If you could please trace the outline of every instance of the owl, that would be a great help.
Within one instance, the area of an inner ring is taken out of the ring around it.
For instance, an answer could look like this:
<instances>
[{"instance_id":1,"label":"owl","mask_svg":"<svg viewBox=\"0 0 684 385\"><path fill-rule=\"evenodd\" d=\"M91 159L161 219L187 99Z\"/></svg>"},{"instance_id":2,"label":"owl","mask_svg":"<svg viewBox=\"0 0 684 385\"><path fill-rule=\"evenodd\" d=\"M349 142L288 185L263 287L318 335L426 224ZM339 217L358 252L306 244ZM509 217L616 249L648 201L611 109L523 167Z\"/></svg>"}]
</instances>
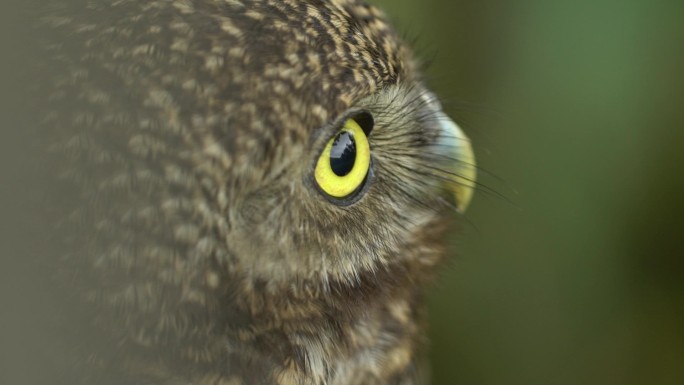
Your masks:
<instances>
[{"instance_id":1,"label":"owl","mask_svg":"<svg viewBox=\"0 0 684 385\"><path fill-rule=\"evenodd\" d=\"M52 231L42 264L50 272L60 341L52 354L59 369L54 382L99 384L296 385L395 385L426 384L421 355L425 343L423 295L444 256L444 233L466 208L475 188L475 162L469 139L445 113L420 76L418 62L378 9L356 0L53 0L36 9L35 37L38 54L32 88L37 112L35 130L45 154L46 195L39 205Z\"/></svg>"}]
</instances>

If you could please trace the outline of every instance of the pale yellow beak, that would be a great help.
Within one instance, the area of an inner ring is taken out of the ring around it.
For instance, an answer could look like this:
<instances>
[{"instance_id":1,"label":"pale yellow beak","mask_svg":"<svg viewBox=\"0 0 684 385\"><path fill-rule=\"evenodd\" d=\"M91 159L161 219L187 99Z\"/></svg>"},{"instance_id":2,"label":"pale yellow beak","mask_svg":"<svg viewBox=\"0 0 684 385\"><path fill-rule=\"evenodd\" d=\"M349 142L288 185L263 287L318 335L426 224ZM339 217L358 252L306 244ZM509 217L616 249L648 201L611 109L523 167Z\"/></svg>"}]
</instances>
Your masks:
<instances>
[{"instance_id":1,"label":"pale yellow beak","mask_svg":"<svg viewBox=\"0 0 684 385\"><path fill-rule=\"evenodd\" d=\"M464 133L449 117L440 112L439 122L442 133L442 138L440 141L440 152L444 153L445 157L450 160L449 179L447 186L455 196L457 210L463 214L471 202L475 189L477 175L476 168L476 162L470 139Z\"/></svg>"}]
</instances>

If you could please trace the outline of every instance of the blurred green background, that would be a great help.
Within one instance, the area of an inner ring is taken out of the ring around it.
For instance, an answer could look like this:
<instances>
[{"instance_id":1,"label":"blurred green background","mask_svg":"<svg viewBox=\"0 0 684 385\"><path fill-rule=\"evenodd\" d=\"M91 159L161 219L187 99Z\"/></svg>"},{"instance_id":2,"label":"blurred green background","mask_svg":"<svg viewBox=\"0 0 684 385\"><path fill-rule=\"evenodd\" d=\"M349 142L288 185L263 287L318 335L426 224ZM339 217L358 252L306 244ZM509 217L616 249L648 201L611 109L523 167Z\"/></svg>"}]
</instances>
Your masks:
<instances>
[{"instance_id":1,"label":"blurred green background","mask_svg":"<svg viewBox=\"0 0 684 385\"><path fill-rule=\"evenodd\" d=\"M502 385L525 384L684 384L684 115L684 1L543 1L376 0L425 62L432 62L426 69L429 84L444 101L445 109L473 139L481 170L482 191L477 193L461 234L453 240L454 257L431 295L431 358L434 384Z\"/></svg>"}]
</instances>

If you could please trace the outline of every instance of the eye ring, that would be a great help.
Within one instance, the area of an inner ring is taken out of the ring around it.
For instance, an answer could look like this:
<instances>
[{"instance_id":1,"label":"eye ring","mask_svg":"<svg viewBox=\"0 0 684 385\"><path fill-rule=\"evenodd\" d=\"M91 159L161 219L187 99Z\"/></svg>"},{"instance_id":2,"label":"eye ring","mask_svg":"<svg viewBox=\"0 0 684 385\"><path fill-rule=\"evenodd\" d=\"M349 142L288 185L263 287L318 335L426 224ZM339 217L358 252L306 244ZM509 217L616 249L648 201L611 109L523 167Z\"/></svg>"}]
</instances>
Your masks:
<instances>
[{"instance_id":1,"label":"eye ring","mask_svg":"<svg viewBox=\"0 0 684 385\"><path fill-rule=\"evenodd\" d=\"M362 116L360 117L347 119L342 127L327 143L319 157L315 167L314 176L315 183L319 191L332 201L339 204L347 203L363 190L370 173L371 159L371 150L367 135L370 131L369 127L362 128L358 121L362 123L373 122L371 117Z\"/></svg>"}]
</instances>

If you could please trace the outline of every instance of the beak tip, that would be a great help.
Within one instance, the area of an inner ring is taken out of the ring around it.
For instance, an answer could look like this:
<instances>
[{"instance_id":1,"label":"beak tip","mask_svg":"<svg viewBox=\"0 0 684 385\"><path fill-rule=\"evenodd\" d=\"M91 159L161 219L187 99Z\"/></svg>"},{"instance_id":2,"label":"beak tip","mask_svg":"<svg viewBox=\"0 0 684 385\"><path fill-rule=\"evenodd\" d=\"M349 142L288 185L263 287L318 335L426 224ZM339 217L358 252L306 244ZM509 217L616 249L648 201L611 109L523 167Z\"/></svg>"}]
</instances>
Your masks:
<instances>
[{"instance_id":1,"label":"beak tip","mask_svg":"<svg viewBox=\"0 0 684 385\"><path fill-rule=\"evenodd\" d=\"M453 180L449 185L455 197L457 211L462 215L469 206L474 194L477 174L475 157L471 142L465 134L451 119L445 115L440 119L441 125L441 129L444 136L444 140L449 142L444 147L456 153L448 154L450 159L453 158L450 174L454 175Z\"/></svg>"}]
</instances>

